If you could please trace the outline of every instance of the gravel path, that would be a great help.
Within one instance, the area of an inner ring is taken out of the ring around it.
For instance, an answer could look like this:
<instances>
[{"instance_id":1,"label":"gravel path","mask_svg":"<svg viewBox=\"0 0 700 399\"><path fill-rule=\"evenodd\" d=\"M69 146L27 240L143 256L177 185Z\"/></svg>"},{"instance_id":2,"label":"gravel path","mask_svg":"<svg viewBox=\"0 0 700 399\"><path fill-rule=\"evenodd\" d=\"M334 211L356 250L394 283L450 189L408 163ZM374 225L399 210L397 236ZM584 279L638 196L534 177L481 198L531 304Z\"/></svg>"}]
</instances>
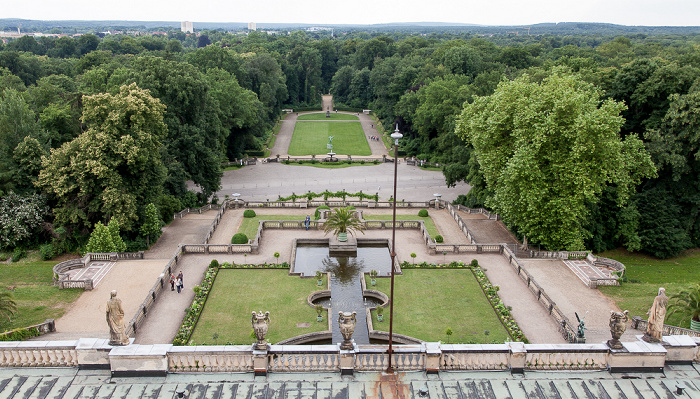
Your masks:
<instances>
[{"instance_id":1,"label":"gravel path","mask_svg":"<svg viewBox=\"0 0 700 399\"><path fill-rule=\"evenodd\" d=\"M574 312L585 318L587 343L600 343L611 339L609 324L610 311L621 311L615 303L596 289L590 289L581 282L561 260L521 259L525 267L549 296L554 300L560 309L574 326L579 325ZM629 328L622 337L622 341L634 341L639 331Z\"/></svg>"}]
</instances>

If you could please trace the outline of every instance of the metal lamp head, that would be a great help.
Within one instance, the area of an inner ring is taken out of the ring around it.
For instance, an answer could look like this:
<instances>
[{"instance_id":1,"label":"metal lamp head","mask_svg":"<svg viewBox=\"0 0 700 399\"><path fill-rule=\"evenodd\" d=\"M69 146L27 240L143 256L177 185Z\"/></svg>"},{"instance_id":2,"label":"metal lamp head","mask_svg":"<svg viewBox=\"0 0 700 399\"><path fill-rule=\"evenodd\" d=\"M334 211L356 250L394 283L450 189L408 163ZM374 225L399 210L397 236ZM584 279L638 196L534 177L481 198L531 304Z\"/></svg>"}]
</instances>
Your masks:
<instances>
[{"instance_id":1,"label":"metal lamp head","mask_svg":"<svg viewBox=\"0 0 700 399\"><path fill-rule=\"evenodd\" d=\"M398 125L397 123L395 130L391 135L391 139L392 137L395 141L395 144L398 145L398 140L402 138L404 136L399 132Z\"/></svg>"}]
</instances>

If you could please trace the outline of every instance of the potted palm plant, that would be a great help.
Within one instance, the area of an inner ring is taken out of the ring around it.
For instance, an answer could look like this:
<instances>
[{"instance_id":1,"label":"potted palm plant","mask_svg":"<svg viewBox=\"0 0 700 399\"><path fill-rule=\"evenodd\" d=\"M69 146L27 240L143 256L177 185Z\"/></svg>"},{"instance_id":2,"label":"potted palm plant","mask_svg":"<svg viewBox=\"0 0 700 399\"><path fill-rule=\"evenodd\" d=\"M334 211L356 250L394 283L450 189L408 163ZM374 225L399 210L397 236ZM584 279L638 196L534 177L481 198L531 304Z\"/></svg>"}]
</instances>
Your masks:
<instances>
[{"instance_id":1,"label":"potted palm plant","mask_svg":"<svg viewBox=\"0 0 700 399\"><path fill-rule=\"evenodd\" d=\"M327 235L330 231L337 236L339 241L343 242L347 241L347 233L354 234L355 230L364 234L363 230L364 228L360 219L355 216L354 210L348 207L343 208L338 208L331 212L324 224L324 231Z\"/></svg>"},{"instance_id":2,"label":"potted palm plant","mask_svg":"<svg viewBox=\"0 0 700 399\"><path fill-rule=\"evenodd\" d=\"M321 286L323 283L322 279L322 275L321 271L316 271L315 275L317 282L317 286Z\"/></svg>"},{"instance_id":3,"label":"potted palm plant","mask_svg":"<svg viewBox=\"0 0 700 399\"><path fill-rule=\"evenodd\" d=\"M376 277L378 274L377 270L374 270L374 269L370 271L371 283L372 286L376 286Z\"/></svg>"},{"instance_id":4,"label":"potted palm plant","mask_svg":"<svg viewBox=\"0 0 700 399\"><path fill-rule=\"evenodd\" d=\"M669 306L669 316L676 313L680 315L683 322L690 319L690 329L696 331L700 331L700 284L696 284L671 296L671 300Z\"/></svg>"},{"instance_id":5,"label":"potted palm plant","mask_svg":"<svg viewBox=\"0 0 700 399\"><path fill-rule=\"evenodd\" d=\"M317 314L317 321L319 322L323 321L323 311L324 309L322 305L320 304L315 305L315 307Z\"/></svg>"},{"instance_id":6,"label":"potted palm plant","mask_svg":"<svg viewBox=\"0 0 700 399\"><path fill-rule=\"evenodd\" d=\"M376 309L377 321L382 322L383 320L383 313L384 309L382 305L376 307Z\"/></svg>"}]
</instances>

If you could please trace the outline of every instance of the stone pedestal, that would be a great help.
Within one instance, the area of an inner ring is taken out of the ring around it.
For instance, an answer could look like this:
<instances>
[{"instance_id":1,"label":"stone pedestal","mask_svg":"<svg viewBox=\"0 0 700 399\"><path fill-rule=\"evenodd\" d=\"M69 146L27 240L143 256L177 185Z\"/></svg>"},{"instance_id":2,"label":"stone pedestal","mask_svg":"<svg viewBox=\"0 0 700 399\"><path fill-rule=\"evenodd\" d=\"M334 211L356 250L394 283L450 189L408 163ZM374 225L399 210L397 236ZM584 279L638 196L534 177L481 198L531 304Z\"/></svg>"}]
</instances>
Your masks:
<instances>
[{"instance_id":1,"label":"stone pedestal","mask_svg":"<svg viewBox=\"0 0 700 399\"><path fill-rule=\"evenodd\" d=\"M698 346L693 338L683 335L677 335L673 336L663 336L663 340L662 345L667 352L666 359L666 364L692 364L698 351Z\"/></svg>"},{"instance_id":2,"label":"stone pedestal","mask_svg":"<svg viewBox=\"0 0 700 399\"><path fill-rule=\"evenodd\" d=\"M81 338L77 341L76 346L79 368L88 370L101 369L110 370L110 361L109 354L114 347L109 344L109 339L87 338ZM130 337L130 343L133 343L134 339Z\"/></svg>"},{"instance_id":3,"label":"stone pedestal","mask_svg":"<svg viewBox=\"0 0 700 399\"><path fill-rule=\"evenodd\" d=\"M511 353L510 356L510 367L511 373L523 374L525 366L526 360L526 356L527 352L525 348L525 344L522 342L509 342L505 344L509 347Z\"/></svg>"},{"instance_id":4,"label":"stone pedestal","mask_svg":"<svg viewBox=\"0 0 700 399\"><path fill-rule=\"evenodd\" d=\"M425 365L427 374L438 374L440 366L440 356L442 352L440 346L440 342L425 342L426 363Z\"/></svg>"},{"instance_id":5,"label":"stone pedestal","mask_svg":"<svg viewBox=\"0 0 700 399\"><path fill-rule=\"evenodd\" d=\"M624 349L610 349L608 364L610 372L662 372L665 364L667 351L661 344L650 343L644 342L639 334L638 341L630 342L622 342Z\"/></svg>"},{"instance_id":6,"label":"stone pedestal","mask_svg":"<svg viewBox=\"0 0 700 399\"><path fill-rule=\"evenodd\" d=\"M340 365L341 375L353 375L354 371L355 354L357 350L357 346L353 340L352 344L354 349L348 350L339 349L340 355Z\"/></svg>"},{"instance_id":7,"label":"stone pedestal","mask_svg":"<svg viewBox=\"0 0 700 399\"><path fill-rule=\"evenodd\" d=\"M329 238L329 256L348 256L353 257L357 256L357 239L352 235L348 235L347 241L343 242L339 241L336 236Z\"/></svg>"},{"instance_id":8,"label":"stone pedestal","mask_svg":"<svg viewBox=\"0 0 700 399\"><path fill-rule=\"evenodd\" d=\"M254 376L266 376L268 368L268 349L263 350L259 350L254 347L253 354L253 358Z\"/></svg>"},{"instance_id":9,"label":"stone pedestal","mask_svg":"<svg viewBox=\"0 0 700 399\"><path fill-rule=\"evenodd\" d=\"M141 345L135 344L125 346L113 347L109 354L110 368L113 377L166 376L168 369L168 363L167 352L173 346L169 344Z\"/></svg>"}]
</instances>

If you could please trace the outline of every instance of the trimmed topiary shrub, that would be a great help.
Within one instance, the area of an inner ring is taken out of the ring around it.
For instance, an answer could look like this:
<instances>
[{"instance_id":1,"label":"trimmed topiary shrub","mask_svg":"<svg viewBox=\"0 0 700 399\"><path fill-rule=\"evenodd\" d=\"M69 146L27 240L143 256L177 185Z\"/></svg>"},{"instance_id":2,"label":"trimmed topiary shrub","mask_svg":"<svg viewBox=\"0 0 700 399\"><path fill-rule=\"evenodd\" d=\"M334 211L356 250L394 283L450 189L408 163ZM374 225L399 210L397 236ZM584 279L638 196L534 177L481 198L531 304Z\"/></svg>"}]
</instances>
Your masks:
<instances>
[{"instance_id":1,"label":"trimmed topiary shrub","mask_svg":"<svg viewBox=\"0 0 700 399\"><path fill-rule=\"evenodd\" d=\"M443 238L441 235L436 235L434 238L436 243L443 243L444 239Z\"/></svg>"},{"instance_id":2,"label":"trimmed topiary shrub","mask_svg":"<svg viewBox=\"0 0 700 399\"><path fill-rule=\"evenodd\" d=\"M243 233L236 233L232 238L231 242L233 243L231 244L247 244L248 242L248 237Z\"/></svg>"},{"instance_id":3,"label":"trimmed topiary shrub","mask_svg":"<svg viewBox=\"0 0 700 399\"><path fill-rule=\"evenodd\" d=\"M254 210L250 209L246 209L243 214L244 217L247 218L252 218L256 216L256 214Z\"/></svg>"},{"instance_id":4,"label":"trimmed topiary shrub","mask_svg":"<svg viewBox=\"0 0 700 399\"><path fill-rule=\"evenodd\" d=\"M322 205L318 207L317 207L315 211L314 216L315 220L321 219L320 218L320 210L326 209L330 209L330 207L326 205Z\"/></svg>"},{"instance_id":5,"label":"trimmed topiary shrub","mask_svg":"<svg viewBox=\"0 0 700 399\"><path fill-rule=\"evenodd\" d=\"M428 217L428 210L424 209L420 209L422 210L419 210L418 215L420 217Z\"/></svg>"}]
</instances>

